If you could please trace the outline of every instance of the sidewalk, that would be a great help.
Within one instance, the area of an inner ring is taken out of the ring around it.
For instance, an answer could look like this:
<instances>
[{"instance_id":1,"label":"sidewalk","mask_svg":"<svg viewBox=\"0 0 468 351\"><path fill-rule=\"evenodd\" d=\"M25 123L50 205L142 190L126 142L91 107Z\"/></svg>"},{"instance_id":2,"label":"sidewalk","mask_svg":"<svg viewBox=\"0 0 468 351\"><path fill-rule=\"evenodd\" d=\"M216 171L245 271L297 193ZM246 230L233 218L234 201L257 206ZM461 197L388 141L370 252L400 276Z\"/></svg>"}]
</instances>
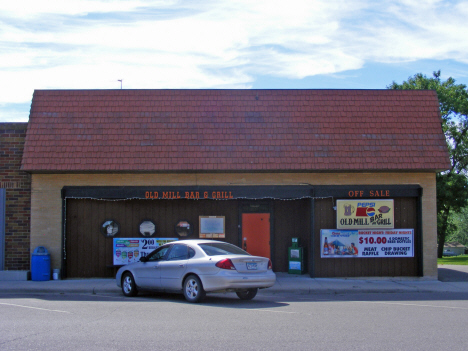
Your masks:
<instances>
[{"instance_id":1,"label":"sidewalk","mask_svg":"<svg viewBox=\"0 0 468 351\"><path fill-rule=\"evenodd\" d=\"M290 275L286 273L277 273L277 281L274 286L260 292L276 293L307 294L335 294L370 293L391 293L414 292L468 292L468 279L461 281L451 281L429 280L421 278L367 278L363 279L355 278L312 278L308 275ZM0 281L0 292L7 293L60 293L120 294L121 290L116 286L115 279L75 279L40 281ZM443 274L457 270L453 268L458 266L444 266ZM464 275L464 270L468 269L463 267L460 272ZM439 280L441 272L439 267Z\"/></svg>"}]
</instances>

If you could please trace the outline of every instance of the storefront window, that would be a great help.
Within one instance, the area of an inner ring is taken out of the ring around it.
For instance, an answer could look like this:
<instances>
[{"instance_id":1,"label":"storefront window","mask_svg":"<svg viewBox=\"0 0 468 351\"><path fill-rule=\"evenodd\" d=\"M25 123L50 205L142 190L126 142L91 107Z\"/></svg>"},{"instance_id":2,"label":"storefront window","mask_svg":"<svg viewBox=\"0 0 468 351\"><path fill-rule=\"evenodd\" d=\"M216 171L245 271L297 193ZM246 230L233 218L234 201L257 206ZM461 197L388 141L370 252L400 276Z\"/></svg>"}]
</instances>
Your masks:
<instances>
[{"instance_id":1,"label":"storefront window","mask_svg":"<svg viewBox=\"0 0 468 351\"><path fill-rule=\"evenodd\" d=\"M176 224L175 229L176 234L180 236L181 237L186 237L191 236L191 235L193 232L193 225L187 221L185 220L181 220Z\"/></svg>"},{"instance_id":2,"label":"storefront window","mask_svg":"<svg viewBox=\"0 0 468 351\"><path fill-rule=\"evenodd\" d=\"M120 225L114 220L106 220L101 226L100 230L102 234L106 237L113 237L117 235L120 231Z\"/></svg>"},{"instance_id":3,"label":"storefront window","mask_svg":"<svg viewBox=\"0 0 468 351\"><path fill-rule=\"evenodd\" d=\"M140 234L145 237L149 237L153 236L156 232L156 225L150 220L145 220L140 224L139 228Z\"/></svg>"}]
</instances>

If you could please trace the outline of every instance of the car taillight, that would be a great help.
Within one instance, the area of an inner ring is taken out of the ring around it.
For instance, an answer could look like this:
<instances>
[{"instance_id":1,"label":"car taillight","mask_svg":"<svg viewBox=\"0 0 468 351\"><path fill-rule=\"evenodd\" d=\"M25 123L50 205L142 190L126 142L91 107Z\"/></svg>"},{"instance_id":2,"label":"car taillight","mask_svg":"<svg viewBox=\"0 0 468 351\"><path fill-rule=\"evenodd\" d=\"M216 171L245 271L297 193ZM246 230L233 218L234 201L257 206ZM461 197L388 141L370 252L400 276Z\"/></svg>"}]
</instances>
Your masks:
<instances>
[{"instance_id":1,"label":"car taillight","mask_svg":"<svg viewBox=\"0 0 468 351\"><path fill-rule=\"evenodd\" d=\"M235 270L235 268L231 260L226 258L216 263L215 266L219 268L224 269Z\"/></svg>"},{"instance_id":2,"label":"car taillight","mask_svg":"<svg viewBox=\"0 0 468 351\"><path fill-rule=\"evenodd\" d=\"M268 265L268 269L271 270L272 270L272 264L271 260L269 260Z\"/></svg>"}]
</instances>

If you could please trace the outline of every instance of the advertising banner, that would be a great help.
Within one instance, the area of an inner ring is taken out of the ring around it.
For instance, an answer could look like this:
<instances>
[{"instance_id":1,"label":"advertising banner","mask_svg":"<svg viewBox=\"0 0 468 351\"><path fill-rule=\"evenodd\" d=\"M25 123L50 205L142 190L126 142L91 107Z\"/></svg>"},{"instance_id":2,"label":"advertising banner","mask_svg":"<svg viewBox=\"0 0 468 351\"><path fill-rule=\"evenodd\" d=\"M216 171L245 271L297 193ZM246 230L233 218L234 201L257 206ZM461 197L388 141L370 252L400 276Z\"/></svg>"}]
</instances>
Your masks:
<instances>
[{"instance_id":1,"label":"advertising banner","mask_svg":"<svg viewBox=\"0 0 468 351\"><path fill-rule=\"evenodd\" d=\"M337 220L337 229L368 229L379 228L394 228L394 204L393 200L336 200Z\"/></svg>"},{"instance_id":2,"label":"advertising banner","mask_svg":"<svg viewBox=\"0 0 468 351\"><path fill-rule=\"evenodd\" d=\"M113 265L125 265L134 262L138 262L140 258L146 256L154 250L160 246L166 243L178 240L177 238L113 238Z\"/></svg>"},{"instance_id":3,"label":"advertising banner","mask_svg":"<svg viewBox=\"0 0 468 351\"><path fill-rule=\"evenodd\" d=\"M321 231L321 258L347 258L358 257L362 258L371 257L414 257L414 229L372 230L332 230L326 229Z\"/></svg>"}]
</instances>

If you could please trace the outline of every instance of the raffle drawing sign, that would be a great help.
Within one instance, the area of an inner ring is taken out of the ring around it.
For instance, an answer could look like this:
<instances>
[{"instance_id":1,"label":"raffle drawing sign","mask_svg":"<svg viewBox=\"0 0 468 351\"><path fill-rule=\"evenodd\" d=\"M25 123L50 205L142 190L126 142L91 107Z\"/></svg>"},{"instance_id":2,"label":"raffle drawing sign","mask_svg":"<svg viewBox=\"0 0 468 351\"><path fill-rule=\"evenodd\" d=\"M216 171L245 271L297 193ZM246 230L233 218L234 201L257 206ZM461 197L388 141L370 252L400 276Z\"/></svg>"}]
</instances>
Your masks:
<instances>
[{"instance_id":1,"label":"raffle drawing sign","mask_svg":"<svg viewBox=\"0 0 468 351\"><path fill-rule=\"evenodd\" d=\"M326 229L321 231L321 258L334 258L357 257L363 258L368 257L414 257L414 229L372 230L332 230Z\"/></svg>"},{"instance_id":2,"label":"raffle drawing sign","mask_svg":"<svg viewBox=\"0 0 468 351\"><path fill-rule=\"evenodd\" d=\"M374 228L394 228L394 204L393 200L336 200L337 214L337 229L351 229Z\"/></svg>"},{"instance_id":3,"label":"raffle drawing sign","mask_svg":"<svg viewBox=\"0 0 468 351\"><path fill-rule=\"evenodd\" d=\"M138 262L141 256L146 256L160 246L166 243L178 240L177 238L113 238L113 265L125 265L134 262Z\"/></svg>"}]
</instances>

